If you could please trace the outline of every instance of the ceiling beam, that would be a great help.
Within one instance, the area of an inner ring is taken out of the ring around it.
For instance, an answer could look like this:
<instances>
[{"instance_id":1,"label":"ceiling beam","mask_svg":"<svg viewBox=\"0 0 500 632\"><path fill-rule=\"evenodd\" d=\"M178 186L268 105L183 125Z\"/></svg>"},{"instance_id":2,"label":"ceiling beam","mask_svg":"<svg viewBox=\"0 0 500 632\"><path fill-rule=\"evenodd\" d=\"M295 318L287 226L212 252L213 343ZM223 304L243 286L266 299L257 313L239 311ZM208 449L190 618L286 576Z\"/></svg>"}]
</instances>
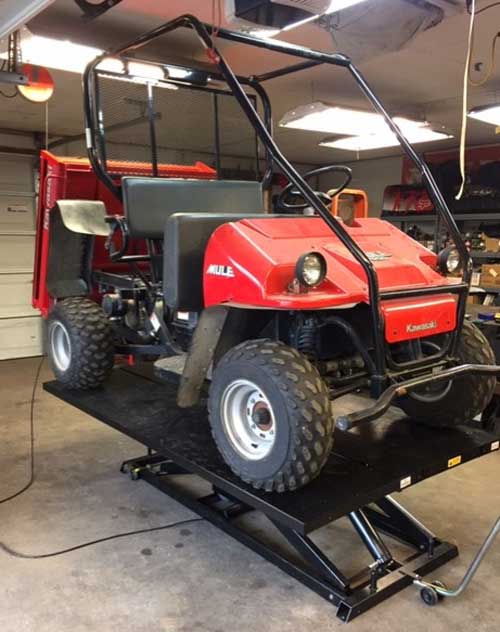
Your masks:
<instances>
[{"instance_id":1,"label":"ceiling beam","mask_svg":"<svg viewBox=\"0 0 500 632\"><path fill-rule=\"evenodd\" d=\"M4 38L27 23L39 13L49 6L55 0L5 0L1 3L0 12L0 39Z\"/></svg>"}]
</instances>

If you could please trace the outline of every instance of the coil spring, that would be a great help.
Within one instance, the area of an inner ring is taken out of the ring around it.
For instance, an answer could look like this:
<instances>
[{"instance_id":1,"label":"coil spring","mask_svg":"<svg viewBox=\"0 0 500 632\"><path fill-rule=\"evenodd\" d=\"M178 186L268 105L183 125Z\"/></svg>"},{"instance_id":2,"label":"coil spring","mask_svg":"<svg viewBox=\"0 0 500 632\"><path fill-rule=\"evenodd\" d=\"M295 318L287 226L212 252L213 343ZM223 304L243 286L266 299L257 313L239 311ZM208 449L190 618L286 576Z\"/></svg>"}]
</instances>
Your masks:
<instances>
[{"instance_id":1,"label":"coil spring","mask_svg":"<svg viewBox=\"0 0 500 632\"><path fill-rule=\"evenodd\" d=\"M307 321L298 328L296 339L296 344L297 350L307 356L315 356L316 347L315 326L313 321Z\"/></svg>"}]
</instances>

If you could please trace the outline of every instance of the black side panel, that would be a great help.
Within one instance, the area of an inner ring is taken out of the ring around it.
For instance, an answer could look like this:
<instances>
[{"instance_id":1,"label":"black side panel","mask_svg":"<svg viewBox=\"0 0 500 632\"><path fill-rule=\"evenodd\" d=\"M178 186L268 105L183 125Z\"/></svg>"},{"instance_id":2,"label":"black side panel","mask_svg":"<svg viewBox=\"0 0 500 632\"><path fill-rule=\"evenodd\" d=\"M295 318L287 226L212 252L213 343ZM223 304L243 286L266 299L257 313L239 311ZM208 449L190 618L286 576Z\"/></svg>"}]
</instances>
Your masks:
<instances>
[{"instance_id":1,"label":"black side panel","mask_svg":"<svg viewBox=\"0 0 500 632\"><path fill-rule=\"evenodd\" d=\"M175 213L226 213L243 214L264 212L262 185L258 182L240 181L169 179L125 177L122 181L124 212L127 219L130 237L137 238L162 239L167 219Z\"/></svg>"},{"instance_id":2,"label":"black side panel","mask_svg":"<svg viewBox=\"0 0 500 632\"><path fill-rule=\"evenodd\" d=\"M205 252L208 241L215 229L225 223L252 216L248 214L244 215L237 215L225 213L179 213L171 216L165 225L163 286L165 302L170 308L188 311L200 311L203 307L203 265Z\"/></svg>"},{"instance_id":3,"label":"black side panel","mask_svg":"<svg viewBox=\"0 0 500 632\"><path fill-rule=\"evenodd\" d=\"M89 276L90 272L94 240L93 236L80 234L69 230L64 226L59 208L56 206L50 213L50 240L47 279L47 286L51 296L60 299L72 296L85 296L89 294L90 282Z\"/></svg>"}]
</instances>

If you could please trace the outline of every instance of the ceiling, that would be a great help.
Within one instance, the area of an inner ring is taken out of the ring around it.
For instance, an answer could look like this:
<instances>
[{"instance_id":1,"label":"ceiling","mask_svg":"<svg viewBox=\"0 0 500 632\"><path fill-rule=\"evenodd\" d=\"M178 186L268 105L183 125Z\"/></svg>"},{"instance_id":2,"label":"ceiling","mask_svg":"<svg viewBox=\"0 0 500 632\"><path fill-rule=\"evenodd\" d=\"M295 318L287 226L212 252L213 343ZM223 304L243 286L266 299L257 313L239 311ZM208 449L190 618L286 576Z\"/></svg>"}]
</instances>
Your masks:
<instances>
[{"instance_id":1,"label":"ceiling","mask_svg":"<svg viewBox=\"0 0 500 632\"><path fill-rule=\"evenodd\" d=\"M419 150L442 149L457 146L460 128L461 100L468 20L466 12L447 18L437 26L419 35L406 48L361 63L361 69L376 92L391 112L427 118L433 124L442 125L454 136L453 140L419 145ZM193 13L206 22L212 22L212 2L208 0L170 0L164 3L153 0L124 0L112 10L91 23L82 20L81 12L72 0L56 0L54 4L30 23L29 28L40 34L106 48L122 43L163 22L184 13ZM275 125L284 113L295 106L315 100L360 107L367 106L344 69L320 67L265 83L272 100ZM53 70L57 90L48 107L50 134L77 135L82 129L80 76ZM275 126L277 140L287 155L296 162L316 164L356 160L356 154L318 147L317 142L326 135L296 130L288 130ZM288 58L261 50L244 47L221 41L221 49L237 72L247 75L256 74L293 62ZM0 127L29 130L44 130L45 107L30 104L19 98L1 100ZM191 33L184 30L164 38L152 55L160 53L170 61L193 57L206 63L206 57ZM500 6L477 16L473 63L482 61L487 65L492 38L497 33L500 20ZM332 39L327 32L312 23L285 34L288 41L332 52L334 48ZM500 63L498 68L483 88L471 88L469 103L470 107L496 101L500 80ZM472 145L496 143L495 127L469 119L468 143ZM360 153L360 158L371 158L396 154L397 150L393 148ZM479 0L479 7L487 2Z\"/></svg>"}]
</instances>

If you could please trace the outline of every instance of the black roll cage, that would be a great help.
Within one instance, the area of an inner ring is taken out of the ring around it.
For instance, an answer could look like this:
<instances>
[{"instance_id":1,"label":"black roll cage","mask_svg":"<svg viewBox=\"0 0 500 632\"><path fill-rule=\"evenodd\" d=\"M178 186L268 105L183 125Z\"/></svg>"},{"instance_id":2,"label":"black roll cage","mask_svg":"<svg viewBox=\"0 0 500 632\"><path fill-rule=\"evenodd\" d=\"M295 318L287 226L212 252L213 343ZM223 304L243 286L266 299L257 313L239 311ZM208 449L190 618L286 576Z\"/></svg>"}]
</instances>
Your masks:
<instances>
[{"instance_id":1,"label":"black roll cage","mask_svg":"<svg viewBox=\"0 0 500 632\"><path fill-rule=\"evenodd\" d=\"M251 123L265 149L268 166L264 178L264 185L269 184L271 175L270 167L274 161L311 207L316 211L362 267L367 277L375 353L374 370L371 376L373 395L377 396L384 390L387 379L386 349L381 301L385 300L451 293L458 294L457 309L457 326L443 352L431 358L435 362L446 354L454 358L465 315L466 301L472 274L472 262L454 219L426 163L417 153L398 127L362 75L347 56L337 53L328 53L276 40L256 38L250 35L221 28L216 30L216 36L222 39L300 58L302 62L259 75L246 78L235 75L223 56L218 50L212 37L215 31L214 27L201 21L193 15L185 14L146 33L124 45L99 57L88 65L84 74L84 107L89 158L97 174L111 190L118 194L116 185L102 169L93 143L92 114L92 100L96 97L92 71L105 57L129 54L153 40L180 28L193 29L206 50L210 60L218 70L213 77L220 77L227 85ZM376 272L370 259L352 238L339 221L331 215L329 210L310 186L286 158L273 139L270 104L266 93L261 84L266 81L316 66L326 64L343 67L349 72L375 111L379 113L396 136L403 150L421 173L423 182L440 218L443 220L459 253L463 271L461 281L454 285L394 290L380 292ZM262 120L242 86L250 86L260 97L264 106L264 115Z\"/></svg>"}]
</instances>

